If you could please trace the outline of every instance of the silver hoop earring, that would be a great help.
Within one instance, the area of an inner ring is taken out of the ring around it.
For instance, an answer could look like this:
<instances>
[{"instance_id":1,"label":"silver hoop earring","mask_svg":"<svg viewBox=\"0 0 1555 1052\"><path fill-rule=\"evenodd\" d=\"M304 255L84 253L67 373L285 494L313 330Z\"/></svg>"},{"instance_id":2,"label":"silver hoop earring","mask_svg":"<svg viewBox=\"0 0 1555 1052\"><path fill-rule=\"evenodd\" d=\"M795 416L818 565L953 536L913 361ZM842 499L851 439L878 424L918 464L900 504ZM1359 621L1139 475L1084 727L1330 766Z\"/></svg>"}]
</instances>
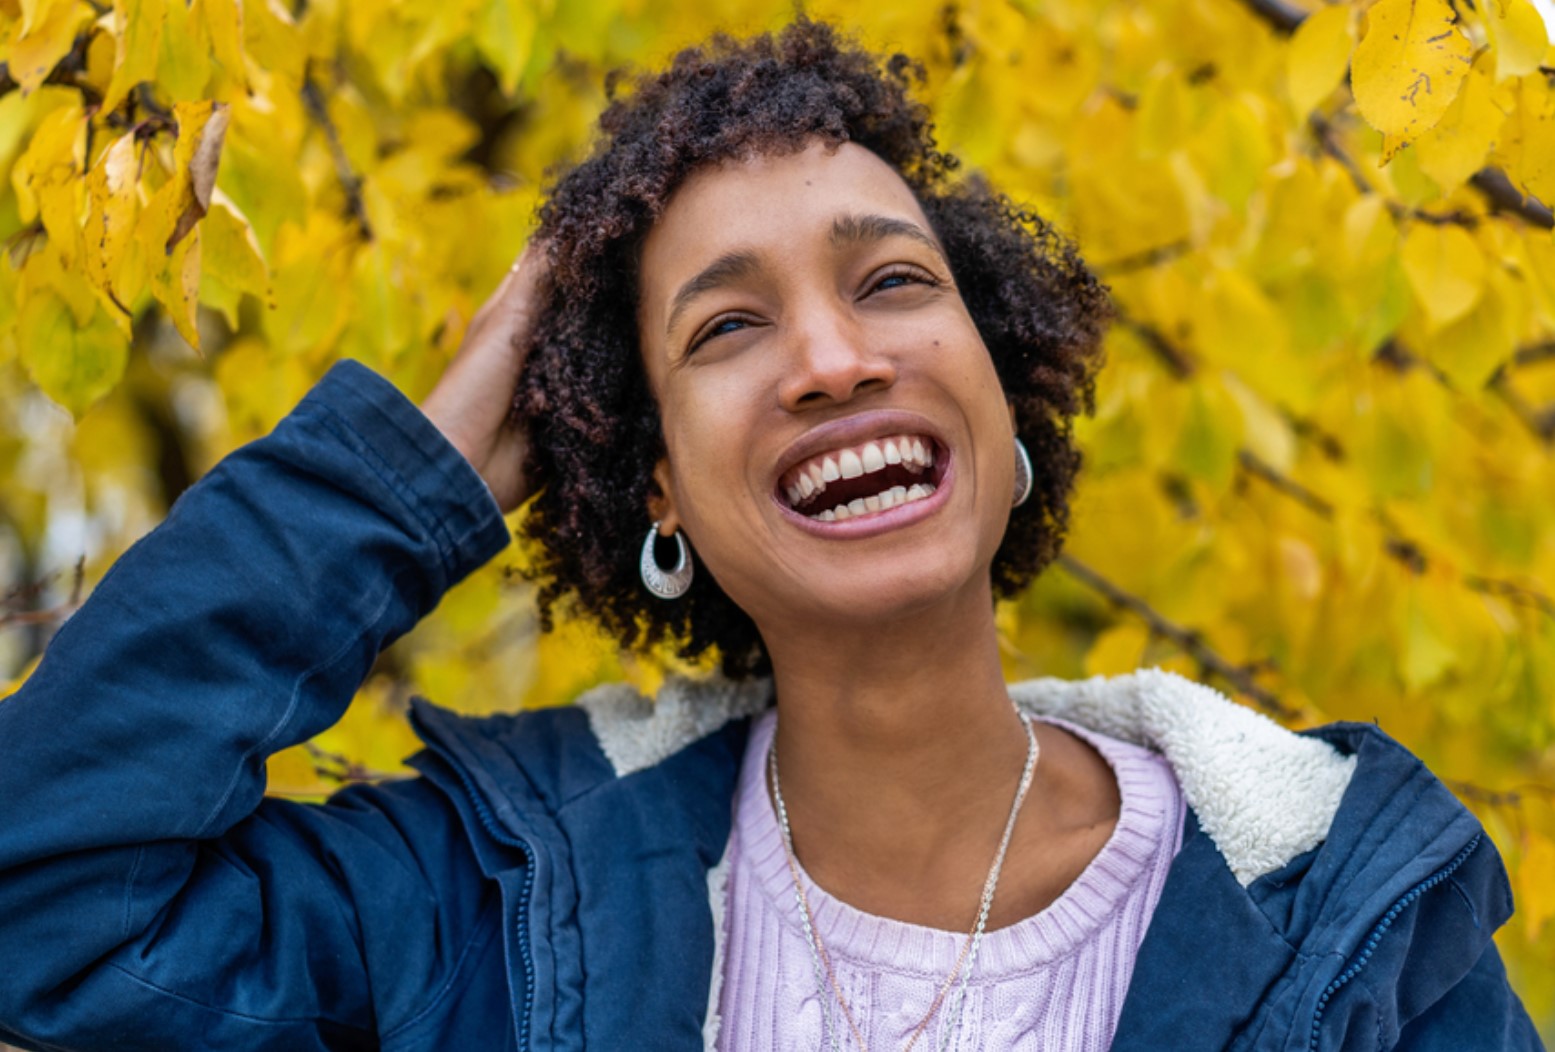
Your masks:
<instances>
[{"instance_id":1,"label":"silver hoop earring","mask_svg":"<svg viewBox=\"0 0 1555 1052\"><path fill-rule=\"evenodd\" d=\"M1027 501L1033 491L1033 470L1029 455L1022 441L1017 436L1014 440L1015 458L1015 475L1012 507L1019 507Z\"/></svg>"},{"instance_id":2,"label":"silver hoop earring","mask_svg":"<svg viewBox=\"0 0 1555 1052\"><path fill-rule=\"evenodd\" d=\"M643 545L640 560L640 575L645 586L653 595L666 600L673 600L683 595L689 589L693 576L694 568L688 545L678 529L673 535L677 548L676 564L669 570L662 569L656 560L655 545L660 524L657 520L650 529Z\"/></svg>"}]
</instances>

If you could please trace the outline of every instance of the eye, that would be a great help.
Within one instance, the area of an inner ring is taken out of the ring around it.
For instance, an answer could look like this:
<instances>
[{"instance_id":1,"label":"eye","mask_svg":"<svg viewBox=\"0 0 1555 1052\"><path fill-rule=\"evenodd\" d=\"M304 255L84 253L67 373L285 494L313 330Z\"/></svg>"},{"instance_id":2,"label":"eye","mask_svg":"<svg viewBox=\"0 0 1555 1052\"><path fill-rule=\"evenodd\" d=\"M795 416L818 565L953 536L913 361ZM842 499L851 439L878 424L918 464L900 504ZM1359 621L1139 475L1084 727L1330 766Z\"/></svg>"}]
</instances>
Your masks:
<instances>
[{"instance_id":1,"label":"eye","mask_svg":"<svg viewBox=\"0 0 1555 1052\"><path fill-rule=\"evenodd\" d=\"M750 323L747 319L737 316L725 316L716 319L697 334L687 349L687 353L694 351L708 341L749 327Z\"/></svg>"},{"instance_id":2,"label":"eye","mask_svg":"<svg viewBox=\"0 0 1555 1052\"><path fill-rule=\"evenodd\" d=\"M876 276L866 289L865 296L913 285L923 285L936 288L940 283L933 275L917 267L905 265L896 265Z\"/></svg>"}]
</instances>

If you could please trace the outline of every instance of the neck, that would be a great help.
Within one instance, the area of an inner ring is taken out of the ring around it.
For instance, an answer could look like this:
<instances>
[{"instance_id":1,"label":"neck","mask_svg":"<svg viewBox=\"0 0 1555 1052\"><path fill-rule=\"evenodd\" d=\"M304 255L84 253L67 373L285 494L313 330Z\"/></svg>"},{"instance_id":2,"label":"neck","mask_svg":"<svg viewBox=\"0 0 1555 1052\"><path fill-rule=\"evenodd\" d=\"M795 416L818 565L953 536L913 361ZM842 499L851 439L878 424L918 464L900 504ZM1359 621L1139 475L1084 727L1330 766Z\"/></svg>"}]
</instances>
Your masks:
<instances>
[{"instance_id":1,"label":"neck","mask_svg":"<svg viewBox=\"0 0 1555 1052\"><path fill-rule=\"evenodd\" d=\"M944 927L960 927L1000 837L1027 753L1026 733L1013 711L1003 678L991 595L985 591L956 606L850 630L833 624L768 638L779 710L776 750L797 854L815 879L839 896L887 915L903 916L917 909L893 908L893 897L927 911L915 919L931 923L940 919L933 904L939 897L953 917Z\"/></svg>"}]
</instances>

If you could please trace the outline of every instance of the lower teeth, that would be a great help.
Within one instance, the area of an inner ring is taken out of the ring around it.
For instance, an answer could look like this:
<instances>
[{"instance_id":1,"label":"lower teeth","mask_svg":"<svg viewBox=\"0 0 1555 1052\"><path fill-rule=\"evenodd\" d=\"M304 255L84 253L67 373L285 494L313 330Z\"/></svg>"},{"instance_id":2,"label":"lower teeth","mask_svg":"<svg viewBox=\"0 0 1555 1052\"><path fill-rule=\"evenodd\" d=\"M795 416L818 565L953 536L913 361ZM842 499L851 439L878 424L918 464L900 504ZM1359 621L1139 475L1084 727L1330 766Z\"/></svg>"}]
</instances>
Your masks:
<instances>
[{"instance_id":1,"label":"lower teeth","mask_svg":"<svg viewBox=\"0 0 1555 1052\"><path fill-rule=\"evenodd\" d=\"M934 493L936 488L933 483L904 487L898 486L874 496L859 498L812 516L816 520L825 522L842 521L855 517L889 509L903 504L920 500Z\"/></svg>"}]
</instances>

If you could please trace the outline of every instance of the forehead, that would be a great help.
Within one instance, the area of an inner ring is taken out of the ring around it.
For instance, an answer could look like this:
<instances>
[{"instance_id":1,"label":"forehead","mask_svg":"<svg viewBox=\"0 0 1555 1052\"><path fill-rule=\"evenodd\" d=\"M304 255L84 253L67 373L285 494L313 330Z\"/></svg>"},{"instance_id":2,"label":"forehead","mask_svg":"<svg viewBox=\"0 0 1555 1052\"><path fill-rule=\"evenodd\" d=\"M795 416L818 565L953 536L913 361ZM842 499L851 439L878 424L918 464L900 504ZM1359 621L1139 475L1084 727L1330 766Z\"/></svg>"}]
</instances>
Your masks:
<instances>
[{"instance_id":1,"label":"forehead","mask_svg":"<svg viewBox=\"0 0 1555 1052\"><path fill-rule=\"evenodd\" d=\"M806 241L824 240L838 215L872 214L904 219L929 229L921 209L910 188L891 167L869 150L851 143L834 146L816 142L795 153L759 155L700 169L680 186L644 241L642 255L644 307L650 307L653 292L664 294L676 275L688 273L734 247L775 255L802 250Z\"/></svg>"}]
</instances>

